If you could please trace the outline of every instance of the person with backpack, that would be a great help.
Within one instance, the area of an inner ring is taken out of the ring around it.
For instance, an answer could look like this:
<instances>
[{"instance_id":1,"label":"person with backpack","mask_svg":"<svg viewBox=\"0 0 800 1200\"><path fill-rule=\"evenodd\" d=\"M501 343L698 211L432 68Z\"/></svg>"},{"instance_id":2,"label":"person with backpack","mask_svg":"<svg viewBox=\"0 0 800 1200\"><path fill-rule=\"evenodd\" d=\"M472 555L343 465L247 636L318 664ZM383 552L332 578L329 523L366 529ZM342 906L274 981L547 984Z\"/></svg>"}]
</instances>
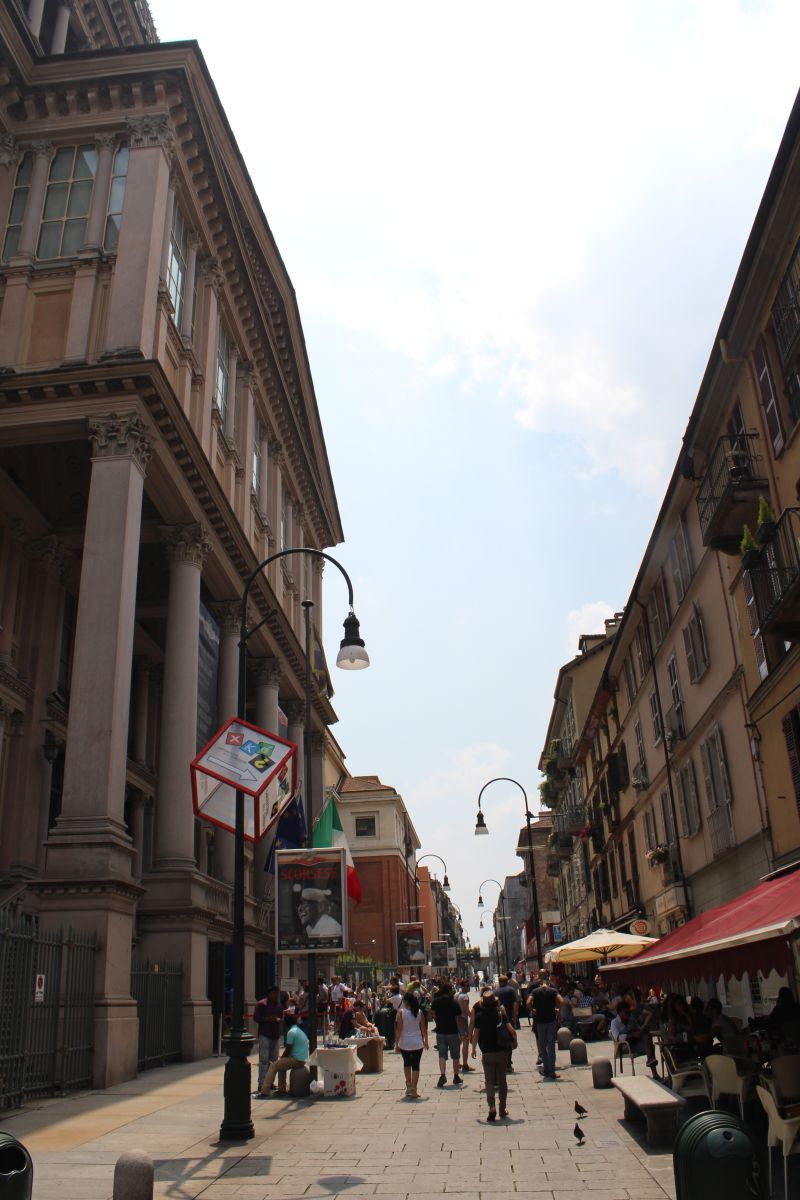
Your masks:
<instances>
[{"instance_id":1,"label":"person with backpack","mask_svg":"<svg viewBox=\"0 0 800 1200\"><path fill-rule=\"evenodd\" d=\"M507 1071L509 1051L517 1045L516 1032L504 1008L498 1001L496 994L489 988L484 988L479 1003L473 1008L471 1041L472 1057L476 1057L476 1048L480 1045L488 1110L488 1121L496 1121L495 1092L498 1096L500 1117L508 1118L507 1097Z\"/></svg>"}]
</instances>

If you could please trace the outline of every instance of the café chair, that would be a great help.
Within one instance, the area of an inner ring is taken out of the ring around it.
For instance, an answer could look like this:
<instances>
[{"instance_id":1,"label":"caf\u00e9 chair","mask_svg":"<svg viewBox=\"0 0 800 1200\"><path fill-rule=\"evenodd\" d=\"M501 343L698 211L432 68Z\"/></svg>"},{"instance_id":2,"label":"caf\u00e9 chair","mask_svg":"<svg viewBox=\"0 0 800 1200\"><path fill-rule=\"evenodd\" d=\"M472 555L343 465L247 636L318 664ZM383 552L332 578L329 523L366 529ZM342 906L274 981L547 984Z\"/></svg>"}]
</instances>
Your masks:
<instances>
[{"instance_id":1,"label":"caf\u00e9 chair","mask_svg":"<svg viewBox=\"0 0 800 1200\"><path fill-rule=\"evenodd\" d=\"M800 1055L785 1055L773 1058L771 1062L771 1073L774 1086L773 1092L779 1106L800 1102Z\"/></svg>"},{"instance_id":2,"label":"caf\u00e9 chair","mask_svg":"<svg viewBox=\"0 0 800 1200\"><path fill-rule=\"evenodd\" d=\"M800 1117L786 1118L781 1117L774 1099L770 1092L761 1085L757 1085L756 1092L768 1119L767 1146L768 1150L769 1194L772 1195L772 1148L777 1145L782 1146L784 1166L784 1200L789 1200L788 1185L788 1155L800 1152L800 1146L797 1141L800 1130Z\"/></svg>"},{"instance_id":3,"label":"caf\u00e9 chair","mask_svg":"<svg viewBox=\"0 0 800 1200\"><path fill-rule=\"evenodd\" d=\"M634 1056L630 1045L627 1041L614 1038L612 1033L613 1049L613 1067L615 1077L617 1074L617 1064L619 1061L620 1074L624 1074L624 1070L623 1061L626 1054L630 1061L632 1075L635 1076L635 1071Z\"/></svg>"},{"instance_id":4,"label":"caf\u00e9 chair","mask_svg":"<svg viewBox=\"0 0 800 1200\"><path fill-rule=\"evenodd\" d=\"M705 1058L704 1063L711 1085L711 1108L717 1108L720 1094L731 1095L737 1098L741 1117L744 1121L744 1104L753 1087L757 1072L756 1066L748 1061L721 1054L711 1054Z\"/></svg>"},{"instance_id":5,"label":"caf\u00e9 chair","mask_svg":"<svg viewBox=\"0 0 800 1200\"><path fill-rule=\"evenodd\" d=\"M686 1097L704 1096L708 1100L710 1096L710 1085L701 1061L698 1059L692 1062L680 1063L676 1061L672 1048L668 1045L662 1045L661 1050L663 1062L670 1080L669 1086L678 1095Z\"/></svg>"}]
</instances>

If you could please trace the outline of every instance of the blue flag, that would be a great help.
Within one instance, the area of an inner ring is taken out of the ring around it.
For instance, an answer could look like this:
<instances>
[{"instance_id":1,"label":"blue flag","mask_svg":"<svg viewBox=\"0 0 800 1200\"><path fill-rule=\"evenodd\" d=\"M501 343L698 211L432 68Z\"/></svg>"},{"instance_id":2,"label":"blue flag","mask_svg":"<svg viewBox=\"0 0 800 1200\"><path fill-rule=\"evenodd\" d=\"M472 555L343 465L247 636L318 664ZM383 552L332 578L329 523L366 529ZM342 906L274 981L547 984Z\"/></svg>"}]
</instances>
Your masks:
<instances>
[{"instance_id":1,"label":"blue flag","mask_svg":"<svg viewBox=\"0 0 800 1200\"><path fill-rule=\"evenodd\" d=\"M264 870L271 874L275 874L275 851L283 849L299 849L305 845L307 834L307 830L303 808L298 800L294 799L288 805L279 819L274 840L266 860Z\"/></svg>"}]
</instances>

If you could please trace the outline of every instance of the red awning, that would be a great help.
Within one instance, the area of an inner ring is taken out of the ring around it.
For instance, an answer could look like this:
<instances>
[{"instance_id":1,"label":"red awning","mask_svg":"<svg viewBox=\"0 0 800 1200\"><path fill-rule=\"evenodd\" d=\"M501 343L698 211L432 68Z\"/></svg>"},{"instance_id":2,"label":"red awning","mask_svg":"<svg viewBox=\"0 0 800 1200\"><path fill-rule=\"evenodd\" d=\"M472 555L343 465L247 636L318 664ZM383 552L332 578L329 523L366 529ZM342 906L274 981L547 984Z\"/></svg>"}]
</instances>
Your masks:
<instances>
[{"instance_id":1,"label":"red awning","mask_svg":"<svg viewBox=\"0 0 800 1200\"><path fill-rule=\"evenodd\" d=\"M785 973L790 969L792 958L789 939L800 930L800 869L790 874L767 880L732 900L697 916L664 937L636 957L600 968L605 973L631 979L647 972L648 980L659 974L672 977L679 959L682 977L694 978L707 974L725 973L740 976L744 970L760 969L765 973L772 969Z\"/></svg>"}]
</instances>

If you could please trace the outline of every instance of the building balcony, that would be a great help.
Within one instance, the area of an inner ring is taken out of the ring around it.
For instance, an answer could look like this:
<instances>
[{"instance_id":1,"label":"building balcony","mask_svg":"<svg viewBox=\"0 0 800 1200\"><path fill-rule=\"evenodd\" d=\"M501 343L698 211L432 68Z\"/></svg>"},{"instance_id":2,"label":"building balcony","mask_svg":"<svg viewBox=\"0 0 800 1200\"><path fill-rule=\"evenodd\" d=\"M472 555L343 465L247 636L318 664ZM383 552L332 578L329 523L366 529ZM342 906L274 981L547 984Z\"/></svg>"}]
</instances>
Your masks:
<instances>
[{"instance_id":1,"label":"building balcony","mask_svg":"<svg viewBox=\"0 0 800 1200\"><path fill-rule=\"evenodd\" d=\"M559 834L564 834L572 836L579 834L586 824L586 819L583 807L573 805L567 806L562 805L553 813L553 820L555 831Z\"/></svg>"},{"instance_id":2,"label":"building balcony","mask_svg":"<svg viewBox=\"0 0 800 1200\"><path fill-rule=\"evenodd\" d=\"M757 453L758 434L741 434L733 438L726 436L719 439L698 492L697 503L703 542L705 546L730 554L738 554L744 525L753 515L754 505L761 494L768 493L769 485L761 470L759 457Z\"/></svg>"},{"instance_id":3,"label":"building balcony","mask_svg":"<svg viewBox=\"0 0 800 1200\"><path fill-rule=\"evenodd\" d=\"M551 853L546 856L546 874L550 877L558 877L560 874L560 860L557 854Z\"/></svg>"},{"instance_id":4,"label":"building balcony","mask_svg":"<svg viewBox=\"0 0 800 1200\"><path fill-rule=\"evenodd\" d=\"M800 509L786 509L777 523L775 535L761 550L758 565L749 570L761 635L771 633L789 639L800 637Z\"/></svg>"}]
</instances>

